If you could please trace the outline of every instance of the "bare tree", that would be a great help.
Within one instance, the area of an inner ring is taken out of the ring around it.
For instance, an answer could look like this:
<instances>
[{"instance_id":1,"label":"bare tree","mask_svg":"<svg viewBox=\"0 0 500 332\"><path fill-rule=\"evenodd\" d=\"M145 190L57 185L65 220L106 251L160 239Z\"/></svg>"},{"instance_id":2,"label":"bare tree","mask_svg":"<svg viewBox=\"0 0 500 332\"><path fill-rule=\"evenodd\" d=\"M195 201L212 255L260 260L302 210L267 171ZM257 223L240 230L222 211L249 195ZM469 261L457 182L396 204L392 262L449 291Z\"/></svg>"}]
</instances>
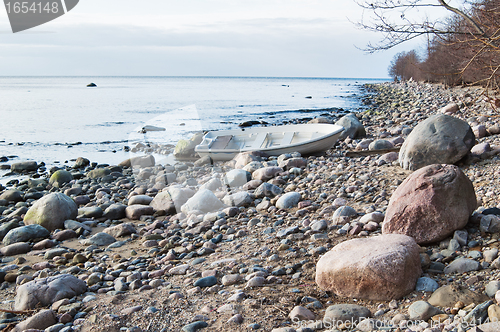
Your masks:
<instances>
[{"instance_id":1,"label":"bare tree","mask_svg":"<svg viewBox=\"0 0 500 332\"><path fill-rule=\"evenodd\" d=\"M381 41L374 45L370 43L367 46L366 51L373 52L381 50L386 50L412 39L428 34L439 36L444 36L450 34L469 34L482 37L486 37L485 32L479 23L466 13L470 12L475 3L470 3L466 0L462 0L464 5L469 4L469 8L462 10L450 6L443 0L429 0L430 2L423 0L355 0L356 3L371 14L368 20L364 17L356 25L361 28L367 30L382 33L383 37ZM448 27L446 20L430 20L422 10L424 9L439 9L453 13L461 17L470 24L470 28L465 31L454 31ZM417 16L422 13L426 16Z\"/></svg>"},{"instance_id":2,"label":"bare tree","mask_svg":"<svg viewBox=\"0 0 500 332\"><path fill-rule=\"evenodd\" d=\"M498 90L500 74L500 50L499 46L500 32L500 0L459 0L460 8L451 6L448 0L354 0L364 9L363 18L357 25L363 29L380 33L383 37L377 44L368 44L365 51L372 52L386 50L412 39L425 35L429 38L427 56L420 69L426 73L425 77L429 78L431 73L445 83L464 84L482 84L486 88L485 93L488 98L490 90ZM443 18L436 20L430 20L426 14L426 9L441 10L443 14Z\"/></svg>"},{"instance_id":3,"label":"bare tree","mask_svg":"<svg viewBox=\"0 0 500 332\"><path fill-rule=\"evenodd\" d=\"M418 55L416 51L413 50L408 52L401 52L396 55L393 59L389 68L389 75L396 81L402 81L412 79L417 80L421 80L422 72L419 67L421 63Z\"/></svg>"}]
</instances>

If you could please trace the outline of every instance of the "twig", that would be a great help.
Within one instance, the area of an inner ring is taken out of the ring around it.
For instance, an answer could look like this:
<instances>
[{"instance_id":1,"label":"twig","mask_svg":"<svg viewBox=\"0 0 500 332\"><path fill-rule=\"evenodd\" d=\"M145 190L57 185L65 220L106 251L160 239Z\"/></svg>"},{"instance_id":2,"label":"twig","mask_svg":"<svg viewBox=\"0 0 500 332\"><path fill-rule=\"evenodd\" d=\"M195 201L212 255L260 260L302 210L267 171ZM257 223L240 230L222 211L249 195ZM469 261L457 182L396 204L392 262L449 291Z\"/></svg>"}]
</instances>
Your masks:
<instances>
[{"instance_id":1,"label":"twig","mask_svg":"<svg viewBox=\"0 0 500 332\"><path fill-rule=\"evenodd\" d=\"M30 314L36 311L35 310L31 310L17 311L13 310L3 309L0 308L0 312L10 313L18 315L29 314Z\"/></svg>"}]
</instances>

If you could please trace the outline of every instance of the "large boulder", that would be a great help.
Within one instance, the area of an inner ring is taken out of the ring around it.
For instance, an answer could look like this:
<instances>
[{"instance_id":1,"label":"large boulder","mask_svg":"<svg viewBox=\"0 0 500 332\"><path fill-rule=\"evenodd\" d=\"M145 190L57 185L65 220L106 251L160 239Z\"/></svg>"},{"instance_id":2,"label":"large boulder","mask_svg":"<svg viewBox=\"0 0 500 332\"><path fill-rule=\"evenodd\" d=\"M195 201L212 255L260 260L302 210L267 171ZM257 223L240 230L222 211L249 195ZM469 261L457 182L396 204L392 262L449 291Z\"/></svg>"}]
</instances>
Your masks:
<instances>
[{"instance_id":1,"label":"large boulder","mask_svg":"<svg viewBox=\"0 0 500 332\"><path fill-rule=\"evenodd\" d=\"M26 214L24 218L24 223L27 225L34 224L38 224L46 228L47 230L52 231L56 229L64 229L64 221L70 219L75 219L77 216L78 208L75 202L68 196L64 194L55 192L47 195L36 201Z\"/></svg>"},{"instance_id":2,"label":"large boulder","mask_svg":"<svg viewBox=\"0 0 500 332\"><path fill-rule=\"evenodd\" d=\"M186 214L188 214L192 211L200 211L206 213L218 210L224 206L222 202L217 198L213 192L207 189L203 189L205 190L200 190L192 197L181 207L181 211Z\"/></svg>"},{"instance_id":3,"label":"large boulder","mask_svg":"<svg viewBox=\"0 0 500 332\"><path fill-rule=\"evenodd\" d=\"M181 211L181 207L196 193L191 189L178 186L171 186L156 195L150 204L154 209L156 211L165 211L168 213L173 214L177 213Z\"/></svg>"},{"instance_id":4,"label":"large boulder","mask_svg":"<svg viewBox=\"0 0 500 332\"><path fill-rule=\"evenodd\" d=\"M342 140L348 137L351 138L362 137L366 135L366 132L364 127L358 119L355 114L351 113L346 115L337 121L335 124L344 127L344 131L340 134L339 139Z\"/></svg>"},{"instance_id":5,"label":"large boulder","mask_svg":"<svg viewBox=\"0 0 500 332\"><path fill-rule=\"evenodd\" d=\"M55 276L39 279L25 283L17 288L15 300L15 310L30 310L35 309L38 305L47 306L59 300L66 298L71 298L85 292L87 288L87 284L82 280L70 274L61 274Z\"/></svg>"},{"instance_id":6,"label":"large boulder","mask_svg":"<svg viewBox=\"0 0 500 332\"><path fill-rule=\"evenodd\" d=\"M453 165L431 165L420 169L412 174L396 189L391 198L385 216L382 229L383 234L396 233L411 236L420 244L430 243L442 240L451 235L455 230L462 229L467 224L469 217L475 209L477 204L476 197L472 183L460 169Z\"/></svg>"},{"instance_id":7,"label":"large boulder","mask_svg":"<svg viewBox=\"0 0 500 332\"><path fill-rule=\"evenodd\" d=\"M395 234L390 234L367 238L355 239L340 243L327 253L318 261L316 269L316 282L321 289L331 291L339 296L372 300L385 301L400 298L414 290L417 280L422 273L420 260L419 247L411 237Z\"/></svg>"},{"instance_id":8,"label":"large boulder","mask_svg":"<svg viewBox=\"0 0 500 332\"><path fill-rule=\"evenodd\" d=\"M405 141L399 152L399 163L404 169L415 170L431 164L454 164L467 155L475 143L475 139L474 134L470 126L464 121L449 115L438 114L430 117L417 125L410 134Z\"/></svg>"}]
</instances>

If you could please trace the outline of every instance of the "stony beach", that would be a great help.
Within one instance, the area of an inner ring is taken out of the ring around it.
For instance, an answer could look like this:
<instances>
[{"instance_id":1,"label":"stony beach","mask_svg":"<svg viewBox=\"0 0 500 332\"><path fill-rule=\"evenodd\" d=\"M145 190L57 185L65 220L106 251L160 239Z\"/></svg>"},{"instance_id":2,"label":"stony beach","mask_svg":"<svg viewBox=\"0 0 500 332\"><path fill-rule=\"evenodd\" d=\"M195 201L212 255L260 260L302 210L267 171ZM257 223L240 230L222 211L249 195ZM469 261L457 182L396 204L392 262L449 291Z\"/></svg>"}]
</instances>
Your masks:
<instances>
[{"instance_id":1,"label":"stony beach","mask_svg":"<svg viewBox=\"0 0 500 332\"><path fill-rule=\"evenodd\" d=\"M301 156L297 154L268 157L258 153L239 154L233 161L212 163L206 159L165 165L155 164L155 158L141 153L165 150L162 146L135 146L136 156L117 165L98 165L83 157L66 166L48 169L41 161L16 163L2 157L0 165L22 179L0 188L0 299L0 331L272 331L276 332L311 331L500 331L500 324L483 322L500 320L500 265L499 250L500 212L499 187L500 119L477 87L449 89L438 85L411 82L367 85L362 98L368 110L346 116L333 114L310 121L342 124L347 129L334 148L319 156Z\"/></svg>"}]
</instances>

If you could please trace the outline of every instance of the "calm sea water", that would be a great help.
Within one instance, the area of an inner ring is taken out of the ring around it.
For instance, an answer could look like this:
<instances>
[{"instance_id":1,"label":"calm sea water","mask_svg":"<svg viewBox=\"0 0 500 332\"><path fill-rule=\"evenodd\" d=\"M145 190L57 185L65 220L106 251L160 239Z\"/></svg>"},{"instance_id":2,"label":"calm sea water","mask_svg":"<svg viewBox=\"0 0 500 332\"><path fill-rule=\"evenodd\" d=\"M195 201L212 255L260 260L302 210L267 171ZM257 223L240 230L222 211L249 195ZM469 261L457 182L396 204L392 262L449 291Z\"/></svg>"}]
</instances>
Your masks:
<instances>
[{"instance_id":1,"label":"calm sea water","mask_svg":"<svg viewBox=\"0 0 500 332\"><path fill-rule=\"evenodd\" d=\"M117 163L130 156L122 148L138 140L146 140L174 144L178 139L189 137L192 131L233 128L243 121L260 119L272 123L298 118L311 117L324 113L323 109L336 107L354 111L361 107L355 95L361 94L359 89L362 84L383 81L367 79L261 78L171 77L0 77L0 156L11 156L11 162L26 160L44 161L48 164L67 161L82 156L101 163ZM147 124L164 127L166 131L138 135L137 130ZM86 88L91 81L97 84L98 88ZM297 111L305 109L317 111L309 112Z\"/></svg>"}]
</instances>

